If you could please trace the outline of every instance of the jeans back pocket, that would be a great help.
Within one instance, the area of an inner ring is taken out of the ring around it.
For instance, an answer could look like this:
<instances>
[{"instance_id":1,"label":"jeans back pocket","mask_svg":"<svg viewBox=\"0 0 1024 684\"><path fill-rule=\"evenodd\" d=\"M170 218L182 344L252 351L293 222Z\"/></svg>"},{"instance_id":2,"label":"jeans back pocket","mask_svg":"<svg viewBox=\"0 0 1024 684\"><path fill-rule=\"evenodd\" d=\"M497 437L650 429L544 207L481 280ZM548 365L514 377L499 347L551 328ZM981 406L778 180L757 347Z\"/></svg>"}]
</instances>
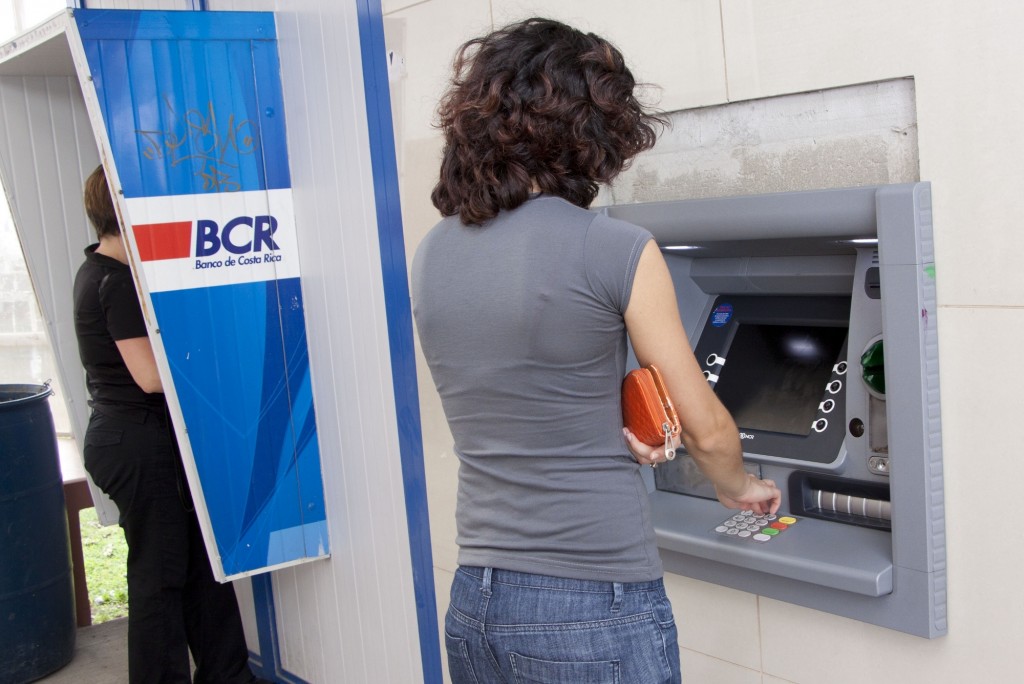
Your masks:
<instances>
[{"instance_id":1,"label":"jeans back pocket","mask_svg":"<svg viewBox=\"0 0 1024 684\"><path fill-rule=\"evenodd\" d=\"M446 650L448 658L449 674L453 684L478 684L479 680L477 678L471 662L467 640L452 636L446 632L445 637Z\"/></svg>"},{"instance_id":2,"label":"jeans back pocket","mask_svg":"<svg viewBox=\"0 0 1024 684\"><path fill-rule=\"evenodd\" d=\"M511 653L510 658L516 684L619 684L619 661L560 662L543 660L529 657L516 653Z\"/></svg>"}]
</instances>

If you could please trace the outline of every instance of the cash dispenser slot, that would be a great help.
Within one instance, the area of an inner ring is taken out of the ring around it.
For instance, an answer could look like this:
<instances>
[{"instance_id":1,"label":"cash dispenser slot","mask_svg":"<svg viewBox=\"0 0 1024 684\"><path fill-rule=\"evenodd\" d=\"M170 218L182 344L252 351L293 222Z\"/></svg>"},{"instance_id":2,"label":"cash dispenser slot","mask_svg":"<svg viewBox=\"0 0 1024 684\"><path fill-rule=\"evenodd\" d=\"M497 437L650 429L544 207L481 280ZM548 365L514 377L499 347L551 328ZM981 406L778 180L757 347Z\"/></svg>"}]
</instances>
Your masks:
<instances>
[{"instance_id":1,"label":"cash dispenser slot","mask_svg":"<svg viewBox=\"0 0 1024 684\"><path fill-rule=\"evenodd\" d=\"M790 509L795 514L875 529L890 530L892 517L889 485L885 484L835 478L807 473L796 472L789 479Z\"/></svg>"}]
</instances>

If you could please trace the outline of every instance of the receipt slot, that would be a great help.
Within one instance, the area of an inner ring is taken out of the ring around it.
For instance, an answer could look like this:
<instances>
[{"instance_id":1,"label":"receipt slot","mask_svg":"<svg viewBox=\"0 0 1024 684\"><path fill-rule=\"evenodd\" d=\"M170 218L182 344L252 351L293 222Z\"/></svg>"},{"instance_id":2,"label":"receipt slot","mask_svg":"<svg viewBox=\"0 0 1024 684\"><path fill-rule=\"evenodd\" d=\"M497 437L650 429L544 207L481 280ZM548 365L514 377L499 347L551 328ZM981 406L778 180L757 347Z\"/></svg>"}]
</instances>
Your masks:
<instances>
[{"instance_id":1,"label":"receipt slot","mask_svg":"<svg viewBox=\"0 0 1024 684\"><path fill-rule=\"evenodd\" d=\"M706 379L737 421L747 470L778 482L784 496L779 515L767 520L724 510L714 499L713 489L686 455L656 469L651 484L656 531L667 570L924 637L939 637L947 632L942 459L930 184L919 183L714 199L674 201L608 207L607 214L649 228L661 246L674 278L683 319Z\"/></svg>"}]
</instances>

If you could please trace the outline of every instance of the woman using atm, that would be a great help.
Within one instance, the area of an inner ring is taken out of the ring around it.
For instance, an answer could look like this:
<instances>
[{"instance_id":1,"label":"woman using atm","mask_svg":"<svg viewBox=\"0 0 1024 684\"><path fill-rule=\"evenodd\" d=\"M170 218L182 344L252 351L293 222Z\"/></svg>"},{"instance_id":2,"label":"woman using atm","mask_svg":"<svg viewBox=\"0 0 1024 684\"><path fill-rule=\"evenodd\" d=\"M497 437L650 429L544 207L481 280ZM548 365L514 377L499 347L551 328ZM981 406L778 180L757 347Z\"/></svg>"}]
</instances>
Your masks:
<instances>
[{"instance_id":1,"label":"woman using atm","mask_svg":"<svg viewBox=\"0 0 1024 684\"><path fill-rule=\"evenodd\" d=\"M85 209L99 242L88 247L74 283L74 320L81 361L84 366L92 411L85 437L83 462L94 483L115 502L128 547L127 576L129 604L128 627L129 681L133 684L247 684L258 681L248 665L248 651L233 587L214 579L182 466L161 383L104 170L100 165L87 179L84 190ZM194 675L190 672L189 651L196 665Z\"/></svg>"},{"instance_id":2,"label":"woman using atm","mask_svg":"<svg viewBox=\"0 0 1024 684\"><path fill-rule=\"evenodd\" d=\"M743 469L736 425L705 382L683 330L667 266L649 231L587 210L602 183L610 183L635 155L653 146L659 119L646 111L634 92L636 84L621 53L605 39L552 20L535 17L467 42L457 54L452 82L439 107L445 146L433 200L443 217L419 245L412 267L413 309L423 352L442 402L460 463L456 517L460 560L444 627L452 682L680 682L679 652L672 608L666 595L648 498L639 468L665 461L665 447L647 447L624 430L619 399L629 337L639 362L659 366L681 417L683 442L728 507L775 512L781 496L774 483L749 476Z\"/></svg>"}]
</instances>

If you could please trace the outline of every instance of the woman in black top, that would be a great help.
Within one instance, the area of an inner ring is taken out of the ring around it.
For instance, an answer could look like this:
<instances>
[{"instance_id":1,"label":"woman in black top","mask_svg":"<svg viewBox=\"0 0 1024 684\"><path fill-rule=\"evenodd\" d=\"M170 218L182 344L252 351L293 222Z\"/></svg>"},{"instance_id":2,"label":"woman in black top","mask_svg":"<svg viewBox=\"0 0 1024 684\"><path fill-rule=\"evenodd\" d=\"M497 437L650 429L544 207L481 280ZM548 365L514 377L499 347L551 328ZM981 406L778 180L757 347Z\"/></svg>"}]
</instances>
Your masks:
<instances>
[{"instance_id":1,"label":"woman in black top","mask_svg":"<svg viewBox=\"0 0 1024 684\"><path fill-rule=\"evenodd\" d=\"M132 684L185 683L247 684L256 680L248 664L248 651L233 587L215 581L183 473L178 448L169 420L162 386L102 165L87 178L84 196L86 211L100 242L85 249L86 258L74 282L74 314L81 361L85 368L92 412L85 437L84 464L93 480L117 505L129 552L127 566L129 605L129 678ZM196 664L194 678L190 677L189 650Z\"/></svg>"}]
</instances>

